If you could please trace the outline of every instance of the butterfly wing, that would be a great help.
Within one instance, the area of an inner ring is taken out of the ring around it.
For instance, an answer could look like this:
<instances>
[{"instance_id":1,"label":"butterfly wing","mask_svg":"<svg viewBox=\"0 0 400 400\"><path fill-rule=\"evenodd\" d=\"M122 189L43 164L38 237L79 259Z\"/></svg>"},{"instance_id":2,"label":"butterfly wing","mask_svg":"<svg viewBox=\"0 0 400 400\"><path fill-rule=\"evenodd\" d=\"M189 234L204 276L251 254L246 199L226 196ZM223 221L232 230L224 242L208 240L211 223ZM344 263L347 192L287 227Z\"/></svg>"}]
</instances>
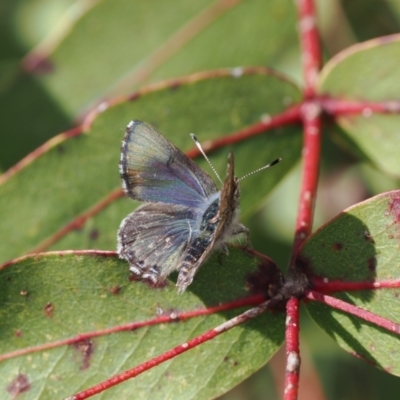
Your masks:
<instances>
[{"instance_id":1,"label":"butterfly wing","mask_svg":"<svg viewBox=\"0 0 400 400\"><path fill-rule=\"evenodd\" d=\"M198 232L196 221L196 215L192 208L179 205L159 203L149 203L141 206L122 221L118 234L118 252L121 258L125 259L129 262L130 270L141 278L150 280L154 283L162 282L171 272L181 267L183 257L189 244Z\"/></svg>"},{"instance_id":2,"label":"butterfly wing","mask_svg":"<svg viewBox=\"0 0 400 400\"><path fill-rule=\"evenodd\" d=\"M180 204L190 207L201 207L205 199L218 191L215 184L209 175L199 167L152 126L146 123L135 120L128 125L121 149L120 174L123 181L123 186L127 195L136 200L147 202L160 202L174 204Z\"/></svg>"}]
</instances>

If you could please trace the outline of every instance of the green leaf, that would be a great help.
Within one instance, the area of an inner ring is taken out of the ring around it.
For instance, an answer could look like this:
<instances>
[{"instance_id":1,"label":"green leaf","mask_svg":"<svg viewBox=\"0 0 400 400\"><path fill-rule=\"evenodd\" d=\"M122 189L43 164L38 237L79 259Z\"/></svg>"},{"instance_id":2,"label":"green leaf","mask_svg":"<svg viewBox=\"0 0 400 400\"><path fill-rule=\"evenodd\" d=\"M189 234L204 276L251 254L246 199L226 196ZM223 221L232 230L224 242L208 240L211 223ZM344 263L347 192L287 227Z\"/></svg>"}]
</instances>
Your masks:
<instances>
[{"instance_id":1,"label":"green leaf","mask_svg":"<svg viewBox=\"0 0 400 400\"><path fill-rule=\"evenodd\" d=\"M0 353L42 344L88 332L136 321L151 319L160 314L206 307L241 298L247 295L245 285L250 273L266 268L265 261L231 247L229 257L223 257L221 262L216 254L200 270L193 283L184 295L178 296L175 285L176 275L164 289L151 289L143 282L130 282L127 263L114 257L92 254L44 254L27 257L0 270L0 321ZM19 375L23 375L30 384L29 390L17 397L23 399L61 399L139 364L212 328L243 311L238 309L207 316L198 317L182 322L158 325L90 339L85 351L77 345L59 347L10 359L0 363L0 388L8 387ZM208 342L106 392L101 399L115 399L130 398L134 395L135 399L210 399L222 394L264 365L280 346L284 337L284 314L267 313ZM112 291L113 287L119 287L120 291ZM275 266L268 264L269 271Z\"/></svg>"},{"instance_id":2,"label":"green leaf","mask_svg":"<svg viewBox=\"0 0 400 400\"><path fill-rule=\"evenodd\" d=\"M296 13L292 0L213 1L209 0L140 1L122 0L84 0L75 2L57 22L57 27L24 61L24 66L28 68L28 74L21 73L20 60L16 60L15 73L18 79L10 79L0 97L0 106L3 130L8 134L7 148L0 147L0 160L4 169L55 133L67 129L73 124L77 117L104 99L123 93L129 93L142 84L209 69L253 65L267 65L290 73L296 77L300 75L298 63L299 51L295 26ZM56 5L47 0L47 6L40 8L25 6L24 18L15 10L8 16L7 21L22 21L24 27L47 21L49 12L57 13L66 3ZM17 42L27 35L20 22L7 36L14 35ZM36 17L35 21L25 20L26 16Z\"/></svg>"},{"instance_id":3,"label":"green leaf","mask_svg":"<svg viewBox=\"0 0 400 400\"><path fill-rule=\"evenodd\" d=\"M319 84L319 93L339 98L366 101L399 101L400 82L397 78L400 73L400 66L398 61L400 56L400 35L394 35L389 37L376 39L353 46L338 54L327 63L323 69ZM385 172L396 176L400 176L400 158L398 157L397 146L400 140L400 114L375 114L367 112L363 115L343 115L336 118L337 123L346 131L343 138L351 149L361 154Z\"/></svg>"},{"instance_id":4,"label":"green leaf","mask_svg":"<svg viewBox=\"0 0 400 400\"><path fill-rule=\"evenodd\" d=\"M182 150L194 147L188 133L194 132L201 142L234 132L259 121L265 113L274 115L284 110L286 101L299 102L300 92L293 85L264 69L254 71L249 71L239 78L232 76L228 70L219 77L213 73L193 82L189 80L180 85L166 86L158 90L145 90L135 101L125 100L113 105L95 117L93 122L84 134L60 143L13 176L0 187L0 232L7 232L0 244L0 259L5 260L27 253L54 236L62 228L121 186L118 171L121 143L127 123L133 119L140 119L154 125ZM283 127L217 151L209 156L222 177L225 173L228 151L232 149L235 153L236 174L240 177L264 165L278 157L282 157L283 161L273 169L256 174L243 181L241 204L244 218L255 212L263 199L299 159L301 144L298 128ZM93 219L88 221L84 229L73 231L53 248L62 249L78 249L91 248L116 249L116 232L121 221L138 204L126 199L121 199L104 210ZM202 159L199 163L209 172L209 168Z\"/></svg>"},{"instance_id":5,"label":"green leaf","mask_svg":"<svg viewBox=\"0 0 400 400\"><path fill-rule=\"evenodd\" d=\"M346 210L314 233L305 243L300 255L304 262L310 276L320 278L325 281L364 282L381 283L399 280L400 253L399 249L400 199L400 191L393 191L379 195ZM398 355L399 337L362 320L314 302L308 302L307 308L313 318L343 349L394 375L400 375L400 364ZM334 296L400 324L399 289L380 288L373 290L347 291L336 292Z\"/></svg>"}]
</instances>

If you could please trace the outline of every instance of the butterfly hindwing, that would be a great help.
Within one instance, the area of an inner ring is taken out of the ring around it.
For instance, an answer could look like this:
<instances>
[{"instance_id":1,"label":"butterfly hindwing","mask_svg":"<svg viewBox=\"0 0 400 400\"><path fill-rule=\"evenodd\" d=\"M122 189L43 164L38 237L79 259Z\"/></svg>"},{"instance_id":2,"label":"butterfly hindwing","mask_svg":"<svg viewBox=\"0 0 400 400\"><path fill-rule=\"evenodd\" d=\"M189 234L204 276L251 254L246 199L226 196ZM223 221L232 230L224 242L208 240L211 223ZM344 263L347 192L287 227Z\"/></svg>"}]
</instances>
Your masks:
<instances>
[{"instance_id":1,"label":"butterfly hindwing","mask_svg":"<svg viewBox=\"0 0 400 400\"><path fill-rule=\"evenodd\" d=\"M129 262L131 271L139 277L150 280L154 283L162 282L170 273L181 266L186 251L193 239L197 235L196 226L196 217L193 213L193 209L183 206L159 203L149 203L141 206L122 221L118 236L118 254Z\"/></svg>"}]
</instances>

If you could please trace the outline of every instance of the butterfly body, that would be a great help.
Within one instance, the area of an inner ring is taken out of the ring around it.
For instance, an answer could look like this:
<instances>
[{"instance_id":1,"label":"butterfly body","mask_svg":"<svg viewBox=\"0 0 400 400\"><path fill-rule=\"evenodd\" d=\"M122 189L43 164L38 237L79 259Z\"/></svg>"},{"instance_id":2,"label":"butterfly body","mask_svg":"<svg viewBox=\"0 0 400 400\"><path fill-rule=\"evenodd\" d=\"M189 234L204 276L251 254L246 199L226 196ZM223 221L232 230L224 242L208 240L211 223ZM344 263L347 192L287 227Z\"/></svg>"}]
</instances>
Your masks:
<instances>
[{"instance_id":1,"label":"butterfly body","mask_svg":"<svg viewBox=\"0 0 400 400\"><path fill-rule=\"evenodd\" d=\"M132 121L127 128L121 151L120 172L125 193L133 199L146 202L122 220L118 234L118 255L128 261L133 274L156 284L162 283L172 271L179 270L177 285L180 294L190 285L197 270L210 254L212 249L221 247L226 250L225 241L235 235L249 231L244 226L238 223L239 183L233 172L233 153L228 156L228 174L220 192L210 176L184 154L151 125L140 121Z\"/></svg>"}]
</instances>

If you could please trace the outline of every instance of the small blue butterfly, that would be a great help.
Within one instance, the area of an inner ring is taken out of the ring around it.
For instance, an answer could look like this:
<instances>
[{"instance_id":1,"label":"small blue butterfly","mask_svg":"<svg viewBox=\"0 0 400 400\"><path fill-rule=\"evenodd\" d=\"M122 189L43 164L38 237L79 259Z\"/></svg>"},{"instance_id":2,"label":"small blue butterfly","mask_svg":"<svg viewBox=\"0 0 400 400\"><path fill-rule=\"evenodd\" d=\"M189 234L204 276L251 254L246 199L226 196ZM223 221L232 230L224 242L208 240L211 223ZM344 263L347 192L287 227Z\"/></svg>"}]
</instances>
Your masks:
<instances>
[{"instance_id":1,"label":"small blue butterfly","mask_svg":"<svg viewBox=\"0 0 400 400\"><path fill-rule=\"evenodd\" d=\"M221 248L227 253L225 241L233 236L245 233L249 237L249 230L238 222L239 179L234 176L234 163L233 152L228 155L228 172L220 192L211 177L153 127L146 123L136 120L128 124L121 149L120 174L124 191L130 197L145 203L130 214L122 221L118 233L118 255L129 262L131 272L140 278L158 284L162 283L172 271L179 270L177 283L178 293L183 293L193 280L195 273L214 248ZM281 160L275 160L271 165Z\"/></svg>"}]
</instances>

